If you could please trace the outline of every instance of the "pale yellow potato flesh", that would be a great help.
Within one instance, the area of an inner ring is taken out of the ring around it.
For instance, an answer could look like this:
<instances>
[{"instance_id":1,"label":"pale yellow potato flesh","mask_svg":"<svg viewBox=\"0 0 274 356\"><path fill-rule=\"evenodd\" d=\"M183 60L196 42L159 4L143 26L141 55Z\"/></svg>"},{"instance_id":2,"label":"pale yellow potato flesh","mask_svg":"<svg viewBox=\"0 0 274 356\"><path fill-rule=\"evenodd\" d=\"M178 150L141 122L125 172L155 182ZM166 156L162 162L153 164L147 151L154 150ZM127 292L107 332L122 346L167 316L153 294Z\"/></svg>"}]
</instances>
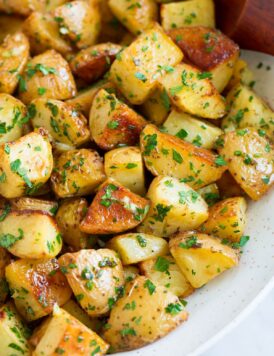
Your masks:
<instances>
[{"instance_id":1,"label":"pale yellow potato flesh","mask_svg":"<svg viewBox=\"0 0 274 356\"><path fill-rule=\"evenodd\" d=\"M164 89L156 88L155 90L147 100L143 103L141 107L141 111L143 112L145 118L146 118L154 124L158 126L160 126L164 121L167 117L171 106L170 101L167 93Z\"/></svg>"},{"instance_id":2,"label":"pale yellow potato flesh","mask_svg":"<svg viewBox=\"0 0 274 356\"><path fill-rule=\"evenodd\" d=\"M33 11L48 12L52 10L58 6L63 4L68 0L49 0L51 1L45 0L9 0L8 2L5 0L0 0L0 11L3 11L9 14L12 13L18 14L20 15L27 16Z\"/></svg>"}]
</instances>

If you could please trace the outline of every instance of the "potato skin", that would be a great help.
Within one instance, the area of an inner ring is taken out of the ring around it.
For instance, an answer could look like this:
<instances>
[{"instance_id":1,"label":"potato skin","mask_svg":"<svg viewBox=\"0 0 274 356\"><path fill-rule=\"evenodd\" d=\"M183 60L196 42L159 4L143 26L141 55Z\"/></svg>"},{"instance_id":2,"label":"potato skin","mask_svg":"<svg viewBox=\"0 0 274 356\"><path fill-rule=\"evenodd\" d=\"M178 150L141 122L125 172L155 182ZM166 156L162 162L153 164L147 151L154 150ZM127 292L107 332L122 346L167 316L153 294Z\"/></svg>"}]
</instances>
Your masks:
<instances>
[{"instance_id":1,"label":"potato skin","mask_svg":"<svg viewBox=\"0 0 274 356\"><path fill-rule=\"evenodd\" d=\"M132 229L141 223L145 217L149 209L149 201L133 193L129 190L115 181L108 179L101 186L91 204L85 217L80 226L80 230L92 234L111 234L120 233L130 229Z\"/></svg>"},{"instance_id":2,"label":"potato skin","mask_svg":"<svg viewBox=\"0 0 274 356\"><path fill-rule=\"evenodd\" d=\"M44 212L52 216L54 216L56 212L58 207L58 203L56 201L41 199L30 197L25 196L25 197L10 199L9 202L13 210L36 210Z\"/></svg>"},{"instance_id":3,"label":"potato skin","mask_svg":"<svg viewBox=\"0 0 274 356\"><path fill-rule=\"evenodd\" d=\"M0 47L0 93L5 93L12 94L14 91L18 83L18 75L21 75L23 71L28 60L29 54L29 42L27 37L22 33L19 32L14 34L7 36Z\"/></svg>"},{"instance_id":4,"label":"potato skin","mask_svg":"<svg viewBox=\"0 0 274 356\"><path fill-rule=\"evenodd\" d=\"M126 286L125 296L118 300L116 304L111 311L108 323L109 327L103 334L104 339L108 342L116 352L129 350L144 346L164 336L174 329L178 325L187 320L188 314L181 305L179 299L165 288L159 285L155 286L155 290L151 293L147 287L151 281L140 275ZM175 316L168 312L168 307L175 304L181 306L180 310ZM136 306L133 308L129 307L132 305Z\"/></svg>"},{"instance_id":5,"label":"potato skin","mask_svg":"<svg viewBox=\"0 0 274 356\"><path fill-rule=\"evenodd\" d=\"M68 253L63 255L59 258L59 262L65 274L69 284L82 308L91 316L99 316L104 315L110 310L109 301L110 297L115 301L118 296L120 288L124 286L124 276L121 262L114 251L108 249L90 250L84 250L74 253Z\"/></svg>"}]
</instances>

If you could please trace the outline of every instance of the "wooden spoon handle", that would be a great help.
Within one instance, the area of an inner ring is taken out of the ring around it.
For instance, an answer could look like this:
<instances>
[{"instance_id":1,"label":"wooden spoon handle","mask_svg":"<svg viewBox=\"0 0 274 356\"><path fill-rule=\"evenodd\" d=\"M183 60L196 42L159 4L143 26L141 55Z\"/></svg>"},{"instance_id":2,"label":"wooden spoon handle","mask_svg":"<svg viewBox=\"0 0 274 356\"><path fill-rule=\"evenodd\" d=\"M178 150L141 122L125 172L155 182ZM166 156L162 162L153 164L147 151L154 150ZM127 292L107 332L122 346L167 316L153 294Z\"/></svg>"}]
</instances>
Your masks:
<instances>
[{"instance_id":1,"label":"wooden spoon handle","mask_svg":"<svg viewBox=\"0 0 274 356\"><path fill-rule=\"evenodd\" d=\"M215 0L217 15L217 25L222 31L237 42L242 48L256 50L274 55L274 0Z\"/></svg>"}]
</instances>

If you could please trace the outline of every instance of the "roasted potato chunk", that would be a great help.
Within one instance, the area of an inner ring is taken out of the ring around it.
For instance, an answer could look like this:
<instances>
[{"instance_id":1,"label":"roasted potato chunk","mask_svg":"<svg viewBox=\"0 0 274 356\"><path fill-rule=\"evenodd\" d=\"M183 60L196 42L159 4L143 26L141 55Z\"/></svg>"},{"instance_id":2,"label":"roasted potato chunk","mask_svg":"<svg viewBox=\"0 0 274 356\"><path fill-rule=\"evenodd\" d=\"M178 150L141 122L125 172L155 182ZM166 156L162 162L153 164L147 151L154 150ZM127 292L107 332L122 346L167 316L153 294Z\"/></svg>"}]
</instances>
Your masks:
<instances>
[{"instance_id":1,"label":"roasted potato chunk","mask_svg":"<svg viewBox=\"0 0 274 356\"><path fill-rule=\"evenodd\" d=\"M144 195L146 190L145 189L145 182L144 167L143 163L140 149L136 147L122 147L110 151L105 154L104 164L105 172L108 177L113 179L117 181L124 186L133 192L140 195Z\"/></svg>"},{"instance_id":2,"label":"roasted potato chunk","mask_svg":"<svg viewBox=\"0 0 274 356\"><path fill-rule=\"evenodd\" d=\"M4 40L0 47L0 93L5 93L12 94L17 86L19 80L18 78L22 73L28 60L29 52L29 43L27 37L22 33L19 32L12 35L8 35Z\"/></svg>"},{"instance_id":3,"label":"roasted potato chunk","mask_svg":"<svg viewBox=\"0 0 274 356\"><path fill-rule=\"evenodd\" d=\"M187 320L188 313L184 309L177 296L169 292L166 288L159 285L155 286L150 280L141 276L136 278L126 286L125 296L118 300L117 303L111 311L108 323L109 326L103 335L104 339L110 344L114 351L124 351L138 348L150 343L164 336L181 323Z\"/></svg>"},{"instance_id":4,"label":"roasted potato chunk","mask_svg":"<svg viewBox=\"0 0 274 356\"><path fill-rule=\"evenodd\" d=\"M28 16L32 11L36 11L47 12L52 10L56 7L60 5L65 3L67 0L49 0L51 1L43 0L7 0L9 1L4 0L0 0L0 11L3 11L9 14L11 13L20 14L18 15Z\"/></svg>"},{"instance_id":5,"label":"roasted potato chunk","mask_svg":"<svg viewBox=\"0 0 274 356\"><path fill-rule=\"evenodd\" d=\"M226 113L225 102L212 83L208 78L208 73L200 72L197 68L184 63L183 63L176 66L175 68L160 79L161 84L168 94L172 103L181 110L190 114L210 119L215 119L223 117Z\"/></svg>"},{"instance_id":6,"label":"roasted potato chunk","mask_svg":"<svg viewBox=\"0 0 274 356\"><path fill-rule=\"evenodd\" d=\"M73 74L83 79L86 83L91 83L97 80L105 74L109 69L112 63L115 59L117 54L122 50L122 46L117 44L109 43L101 43L87 48L82 50L76 54L70 62L70 66L72 70Z\"/></svg>"},{"instance_id":7,"label":"roasted potato chunk","mask_svg":"<svg viewBox=\"0 0 274 356\"><path fill-rule=\"evenodd\" d=\"M31 122L34 128L44 127L49 133L54 140L68 145L79 146L90 140L90 134L86 118L72 106L61 101L43 98L32 100L31 105L33 110L33 114L31 118Z\"/></svg>"},{"instance_id":8,"label":"roasted potato chunk","mask_svg":"<svg viewBox=\"0 0 274 356\"><path fill-rule=\"evenodd\" d=\"M139 35L141 33L153 24L157 20L158 14L158 10L157 6L153 0L141 0L137 3L133 0L109 0L109 6L112 12L118 19L129 31L135 35Z\"/></svg>"},{"instance_id":9,"label":"roasted potato chunk","mask_svg":"<svg viewBox=\"0 0 274 356\"><path fill-rule=\"evenodd\" d=\"M37 260L39 261L21 259L12 263L6 267L6 277L9 284L16 307L22 316L28 321L33 321L51 313L55 303L62 305L70 299L72 292L65 277L60 270L58 263L56 259L48 260Z\"/></svg>"},{"instance_id":10,"label":"roasted potato chunk","mask_svg":"<svg viewBox=\"0 0 274 356\"><path fill-rule=\"evenodd\" d=\"M94 332L64 310L56 306L52 315L49 319L41 332L40 339L32 355L35 356L39 356L59 354L69 355L69 354L82 356L93 355L101 356L105 355L108 349L108 344Z\"/></svg>"},{"instance_id":11,"label":"roasted potato chunk","mask_svg":"<svg viewBox=\"0 0 274 356\"><path fill-rule=\"evenodd\" d=\"M12 141L19 139L23 133L23 126L25 121L26 113L26 107L22 102L8 94L0 94L0 105L1 109L0 128L0 143Z\"/></svg>"},{"instance_id":12,"label":"roasted potato chunk","mask_svg":"<svg viewBox=\"0 0 274 356\"><path fill-rule=\"evenodd\" d=\"M78 252L65 254L60 257L59 262L71 288L77 300L85 311L91 316L97 316L104 315L109 311L111 306L119 296L119 294L124 284L124 276L121 262L114 251L108 249L90 250L82 250Z\"/></svg>"},{"instance_id":13,"label":"roasted potato chunk","mask_svg":"<svg viewBox=\"0 0 274 356\"><path fill-rule=\"evenodd\" d=\"M267 134L270 138L274 138L274 113L262 99L250 89L245 86L241 84L238 84L228 93L227 100L228 105L230 108L228 115L223 119L222 124L222 128L226 131L233 131L237 128L254 127L260 130L261 135Z\"/></svg>"},{"instance_id":14,"label":"roasted potato chunk","mask_svg":"<svg viewBox=\"0 0 274 356\"><path fill-rule=\"evenodd\" d=\"M26 356L31 356L31 351L27 339L27 330L12 303L8 303L0 308L1 319L0 317L0 334L1 352L3 355Z\"/></svg>"},{"instance_id":15,"label":"roasted potato chunk","mask_svg":"<svg viewBox=\"0 0 274 356\"><path fill-rule=\"evenodd\" d=\"M192 1L187 1L173 2L175 3L161 5L161 23L165 31L175 28L186 26L202 26L215 27L215 13L214 4L213 0L190 0Z\"/></svg>"},{"instance_id":16,"label":"roasted potato chunk","mask_svg":"<svg viewBox=\"0 0 274 356\"><path fill-rule=\"evenodd\" d=\"M244 85L248 86L253 82L254 76L252 72L248 67L248 64L242 59L238 59L235 64L232 77L231 78L226 88L227 90L231 90L234 86L240 83Z\"/></svg>"},{"instance_id":17,"label":"roasted potato chunk","mask_svg":"<svg viewBox=\"0 0 274 356\"><path fill-rule=\"evenodd\" d=\"M53 166L52 149L47 137L43 136L41 131L37 132L33 132L20 138L16 141L9 143L2 144L0 147L0 194L6 198L14 198L33 193L39 188L49 179Z\"/></svg>"},{"instance_id":18,"label":"roasted potato chunk","mask_svg":"<svg viewBox=\"0 0 274 356\"><path fill-rule=\"evenodd\" d=\"M14 255L21 258L38 259L55 257L60 251L62 247L62 239L56 223L52 217L45 212L33 210L19 210L17 211L10 211L6 213L0 222L0 246L6 248ZM4 214L3 209L0 214Z\"/></svg>"},{"instance_id":19,"label":"roasted potato chunk","mask_svg":"<svg viewBox=\"0 0 274 356\"><path fill-rule=\"evenodd\" d=\"M169 34L176 44L181 48L185 55L187 60L202 70L207 73L214 85L220 93L226 87L232 76L235 64L237 61L239 54L239 47L230 39L219 31L206 27L198 26L196 27L184 27L170 30Z\"/></svg>"},{"instance_id":20,"label":"roasted potato chunk","mask_svg":"<svg viewBox=\"0 0 274 356\"><path fill-rule=\"evenodd\" d=\"M127 145L133 145L137 143L139 138L140 133L146 124L146 121L132 109L124 103L117 99L114 94L109 94L106 90L101 89L94 98L90 112L89 122L90 126L91 136L99 147L105 150L110 150L122 144Z\"/></svg>"},{"instance_id":21,"label":"roasted potato chunk","mask_svg":"<svg viewBox=\"0 0 274 356\"><path fill-rule=\"evenodd\" d=\"M233 131L228 133L224 136L224 140L223 147L219 147L219 152L227 163L230 172L236 181L244 191L248 194L251 199L256 200L260 199L270 188L274 181L274 168L273 164L274 160L274 151L273 146L265 136L253 128L245 128L245 129Z\"/></svg>"},{"instance_id":22,"label":"roasted potato chunk","mask_svg":"<svg viewBox=\"0 0 274 356\"><path fill-rule=\"evenodd\" d=\"M174 294L179 297L186 297L193 293L194 289L183 274L173 258L174 257L167 255L169 256L161 256L149 259L142 262L139 265L141 272L156 285L160 285L166 288L170 292Z\"/></svg>"},{"instance_id":23,"label":"roasted potato chunk","mask_svg":"<svg viewBox=\"0 0 274 356\"><path fill-rule=\"evenodd\" d=\"M140 140L141 149L147 169L154 175L169 175L180 179L184 182L197 189L213 182L220 178L222 174L227 168L226 164L221 157L217 156L207 149L197 147L177 137L160 132L154 125L147 125L142 132Z\"/></svg>"},{"instance_id":24,"label":"roasted potato chunk","mask_svg":"<svg viewBox=\"0 0 274 356\"><path fill-rule=\"evenodd\" d=\"M163 124L164 132L173 135L193 144L198 147L202 147L204 148L211 149L215 147L215 143L219 136L223 134L222 130L216 126L208 122L201 120L197 119L189 114L172 110L166 121Z\"/></svg>"},{"instance_id":25,"label":"roasted potato chunk","mask_svg":"<svg viewBox=\"0 0 274 356\"><path fill-rule=\"evenodd\" d=\"M201 227L201 231L210 234L217 236L223 239L227 239L234 242L239 242L243 234L246 223L246 211L247 207L246 200L242 197L233 197L221 201L213 205L209 210L209 215L208 219Z\"/></svg>"},{"instance_id":26,"label":"roasted potato chunk","mask_svg":"<svg viewBox=\"0 0 274 356\"><path fill-rule=\"evenodd\" d=\"M145 217L149 209L149 201L135 194L117 182L109 179L103 183L91 204L85 217L80 226L81 231L93 234L109 234L120 233L130 229L132 229L141 223Z\"/></svg>"},{"instance_id":27,"label":"roasted potato chunk","mask_svg":"<svg viewBox=\"0 0 274 356\"><path fill-rule=\"evenodd\" d=\"M207 205L200 195L186 184L173 177L167 176L159 176L153 180L148 190L147 196L151 202L150 210L142 224L138 227L138 231L141 232L154 235L167 237L178 231L184 231L198 228L208 217L208 210Z\"/></svg>"},{"instance_id":28,"label":"roasted potato chunk","mask_svg":"<svg viewBox=\"0 0 274 356\"><path fill-rule=\"evenodd\" d=\"M220 195L218 186L215 182L204 187L197 190L197 191L202 197L205 200L209 207L211 206L220 200Z\"/></svg>"},{"instance_id":29,"label":"roasted potato chunk","mask_svg":"<svg viewBox=\"0 0 274 356\"><path fill-rule=\"evenodd\" d=\"M96 151L89 149L80 149L78 150L70 150L59 155L55 162L55 167L51 177L52 188L56 195L61 198L91 194L100 183L105 179L104 168L102 160L98 153Z\"/></svg>"},{"instance_id":30,"label":"roasted potato chunk","mask_svg":"<svg viewBox=\"0 0 274 356\"><path fill-rule=\"evenodd\" d=\"M225 199L230 197L243 196L246 194L243 190L233 177L231 173L227 170L228 171L225 171L221 178L216 182L217 185L222 199Z\"/></svg>"},{"instance_id":31,"label":"roasted potato chunk","mask_svg":"<svg viewBox=\"0 0 274 356\"><path fill-rule=\"evenodd\" d=\"M5 276L5 268L10 262L10 256L6 249L0 247L0 304L4 303L8 295L9 290Z\"/></svg>"},{"instance_id":32,"label":"roasted potato chunk","mask_svg":"<svg viewBox=\"0 0 274 356\"><path fill-rule=\"evenodd\" d=\"M24 20L22 17L0 13L0 42L2 42L8 34L9 35L14 34L21 31Z\"/></svg>"},{"instance_id":33,"label":"roasted potato chunk","mask_svg":"<svg viewBox=\"0 0 274 356\"><path fill-rule=\"evenodd\" d=\"M164 32L160 26L155 24L151 29L147 30L141 35L128 47L127 47L113 63L110 72L110 78L117 86L128 100L133 104L142 104L147 100L154 90L157 83L157 80L165 70L179 63L183 59L183 54L180 50Z\"/></svg>"},{"instance_id":34,"label":"roasted potato chunk","mask_svg":"<svg viewBox=\"0 0 274 356\"><path fill-rule=\"evenodd\" d=\"M89 4L84 1L80 1L76 0L69 3L56 8L54 11L54 15L57 22L59 26L59 30L61 34L70 39L75 46L80 49L90 46L95 43L100 31L101 24L100 19L100 15L98 7L94 5L93 6Z\"/></svg>"},{"instance_id":35,"label":"roasted potato chunk","mask_svg":"<svg viewBox=\"0 0 274 356\"><path fill-rule=\"evenodd\" d=\"M32 60L28 62L27 67L19 83L19 97L23 102L28 104L34 99L42 95L45 98L63 100L68 99L76 95L76 86L68 64L67 62L60 54L53 50L49 50L32 58Z\"/></svg>"},{"instance_id":36,"label":"roasted potato chunk","mask_svg":"<svg viewBox=\"0 0 274 356\"><path fill-rule=\"evenodd\" d=\"M194 288L199 288L226 270L231 268L237 265L239 261L239 253L237 249L234 249L229 246L223 244L217 239L205 234L193 232L183 232L177 234L176 237L172 238L169 244L170 250L176 262L185 276Z\"/></svg>"},{"instance_id":37,"label":"roasted potato chunk","mask_svg":"<svg viewBox=\"0 0 274 356\"><path fill-rule=\"evenodd\" d=\"M156 88L156 89L148 99L142 104L141 109L144 115L147 119L156 125L159 126L162 124L167 117L170 110L170 101L168 95L166 91L159 88Z\"/></svg>"},{"instance_id":38,"label":"roasted potato chunk","mask_svg":"<svg viewBox=\"0 0 274 356\"><path fill-rule=\"evenodd\" d=\"M113 238L108 242L107 246L111 249L116 251L119 255L122 261L123 265L134 264L155 257L165 255L168 251L168 245L166 241L162 238L146 234L131 233L123 235L117 236Z\"/></svg>"},{"instance_id":39,"label":"roasted potato chunk","mask_svg":"<svg viewBox=\"0 0 274 356\"><path fill-rule=\"evenodd\" d=\"M41 199L30 197L19 197L21 198L16 198L9 200L10 205L13 210L36 210L40 211L45 212L50 215L54 216L58 208L58 203L54 201Z\"/></svg>"}]
</instances>

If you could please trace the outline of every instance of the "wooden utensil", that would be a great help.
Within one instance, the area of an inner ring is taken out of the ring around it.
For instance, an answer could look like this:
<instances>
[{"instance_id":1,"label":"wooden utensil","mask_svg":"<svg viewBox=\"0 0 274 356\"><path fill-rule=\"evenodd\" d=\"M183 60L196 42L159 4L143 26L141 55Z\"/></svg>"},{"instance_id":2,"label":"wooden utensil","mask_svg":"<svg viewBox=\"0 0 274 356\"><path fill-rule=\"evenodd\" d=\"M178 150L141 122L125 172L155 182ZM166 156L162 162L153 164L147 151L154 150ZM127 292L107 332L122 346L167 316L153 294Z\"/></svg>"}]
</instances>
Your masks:
<instances>
[{"instance_id":1,"label":"wooden utensil","mask_svg":"<svg viewBox=\"0 0 274 356\"><path fill-rule=\"evenodd\" d=\"M222 31L237 42L242 48L254 50L267 53L274 55L274 0L215 0L217 15L217 25Z\"/></svg>"}]
</instances>

